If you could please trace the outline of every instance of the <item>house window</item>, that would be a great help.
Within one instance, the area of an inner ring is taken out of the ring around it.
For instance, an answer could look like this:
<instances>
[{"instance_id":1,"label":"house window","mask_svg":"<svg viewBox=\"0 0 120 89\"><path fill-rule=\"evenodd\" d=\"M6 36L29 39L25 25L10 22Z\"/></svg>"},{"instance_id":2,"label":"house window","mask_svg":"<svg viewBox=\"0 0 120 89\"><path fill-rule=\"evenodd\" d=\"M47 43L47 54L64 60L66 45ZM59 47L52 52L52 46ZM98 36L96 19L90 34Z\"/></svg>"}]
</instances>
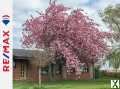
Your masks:
<instances>
[{"instance_id":1,"label":"house window","mask_svg":"<svg viewBox=\"0 0 120 89\"><path fill-rule=\"evenodd\" d=\"M47 67L42 68L41 74L44 75L48 75L48 67L49 69L48 65Z\"/></svg>"},{"instance_id":2,"label":"house window","mask_svg":"<svg viewBox=\"0 0 120 89\"><path fill-rule=\"evenodd\" d=\"M80 67L80 71L83 72L89 72L89 68L85 65L81 65Z\"/></svg>"},{"instance_id":3,"label":"house window","mask_svg":"<svg viewBox=\"0 0 120 89\"><path fill-rule=\"evenodd\" d=\"M58 66L57 64L53 67L55 67L55 71L57 75L60 75L62 72L62 66L59 64Z\"/></svg>"},{"instance_id":4,"label":"house window","mask_svg":"<svg viewBox=\"0 0 120 89\"><path fill-rule=\"evenodd\" d=\"M72 73L75 73L75 71L76 73L75 68L73 68L69 71Z\"/></svg>"},{"instance_id":5,"label":"house window","mask_svg":"<svg viewBox=\"0 0 120 89\"><path fill-rule=\"evenodd\" d=\"M85 65L83 72L89 72L89 68L86 66Z\"/></svg>"}]
</instances>

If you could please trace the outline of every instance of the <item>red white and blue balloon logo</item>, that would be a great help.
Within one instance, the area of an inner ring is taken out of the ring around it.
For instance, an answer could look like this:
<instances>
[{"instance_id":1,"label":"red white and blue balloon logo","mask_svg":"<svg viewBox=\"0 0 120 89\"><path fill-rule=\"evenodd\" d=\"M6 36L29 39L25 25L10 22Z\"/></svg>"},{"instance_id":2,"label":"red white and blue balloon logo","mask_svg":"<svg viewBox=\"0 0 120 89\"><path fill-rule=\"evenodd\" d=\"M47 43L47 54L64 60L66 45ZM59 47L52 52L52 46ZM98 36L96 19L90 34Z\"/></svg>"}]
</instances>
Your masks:
<instances>
[{"instance_id":1,"label":"red white and blue balloon logo","mask_svg":"<svg viewBox=\"0 0 120 89\"><path fill-rule=\"evenodd\" d=\"M2 19L3 24L7 25L10 21L9 18L11 17L7 15L6 15L2 16L3 21Z\"/></svg>"}]
</instances>

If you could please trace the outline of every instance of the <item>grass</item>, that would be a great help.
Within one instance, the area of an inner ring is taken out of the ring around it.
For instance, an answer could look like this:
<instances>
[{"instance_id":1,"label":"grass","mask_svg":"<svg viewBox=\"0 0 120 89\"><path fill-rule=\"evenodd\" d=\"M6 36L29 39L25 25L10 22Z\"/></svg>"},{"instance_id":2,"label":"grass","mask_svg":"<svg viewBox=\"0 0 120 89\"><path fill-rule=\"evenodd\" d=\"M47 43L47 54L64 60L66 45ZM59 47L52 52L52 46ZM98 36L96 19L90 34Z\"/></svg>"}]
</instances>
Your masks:
<instances>
[{"instance_id":1,"label":"grass","mask_svg":"<svg viewBox=\"0 0 120 89\"><path fill-rule=\"evenodd\" d=\"M73 80L59 81L45 82L42 83L42 87L40 88L37 87L37 84L31 82L23 81L14 81L14 88L12 89L111 89L110 86L110 79L100 79L98 80Z\"/></svg>"}]
</instances>

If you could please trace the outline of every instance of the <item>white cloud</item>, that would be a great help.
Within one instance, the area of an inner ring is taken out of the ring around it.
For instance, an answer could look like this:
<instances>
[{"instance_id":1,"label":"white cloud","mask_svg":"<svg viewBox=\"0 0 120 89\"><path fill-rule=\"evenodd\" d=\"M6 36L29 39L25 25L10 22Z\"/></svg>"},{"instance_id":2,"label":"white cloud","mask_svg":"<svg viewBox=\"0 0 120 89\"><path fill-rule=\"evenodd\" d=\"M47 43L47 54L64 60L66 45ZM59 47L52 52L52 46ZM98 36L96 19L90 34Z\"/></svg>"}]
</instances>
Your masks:
<instances>
[{"instance_id":1,"label":"white cloud","mask_svg":"<svg viewBox=\"0 0 120 89\"><path fill-rule=\"evenodd\" d=\"M22 25L25 21L25 20L29 18L31 14L32 15L35 16L37 14L36 11L37 10L41 10L41 11L47 7L48 3L45 2L45 0L14 0L14 10L13 8L14 12L14 17L13 22L15 25L15 29L14 27L15 30L13 32L13 38L14 46L13 44L14 48L20 48L21 46L20 40L22 36L21 33L22 29Z\"/></svg>"}]
</instances>

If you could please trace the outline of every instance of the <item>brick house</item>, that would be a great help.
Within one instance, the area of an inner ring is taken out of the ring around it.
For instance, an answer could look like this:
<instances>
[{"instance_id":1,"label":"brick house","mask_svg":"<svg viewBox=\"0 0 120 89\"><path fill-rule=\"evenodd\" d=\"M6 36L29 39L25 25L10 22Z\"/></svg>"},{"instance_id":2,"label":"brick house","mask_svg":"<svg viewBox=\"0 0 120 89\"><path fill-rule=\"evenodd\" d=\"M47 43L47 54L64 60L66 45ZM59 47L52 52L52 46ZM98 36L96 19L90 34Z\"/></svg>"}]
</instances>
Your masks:
<instances>
[{"instance_id":1,"label":"brick house","mask_svg":"<svg viewBox=\"0 0 120 89\"><path fill-rule=\"evenodd\" d=\"M13 63L13 80L23 80L38 81L39 78L38 67L32 64L31 61L34 61L34 58L32 58L32 50L18 49L14 49L13 52L13 60L14 58ZM54 63L50 62L49 61L48 65L45 66L40 69L42 69L41 74L42 81L47 81L52 79L57 80L69 80L73 79L72 80L76 79L76 76L74 72L74 68L73 70L72 68L70 72L72 73L67 73L66 71L66 67L64 65L65 61L64 60L60 62L58 62L59 60ZM82 73L81 74L80 79L91 79L91 75L89 67L88 67L84 65L85 66L81 66L80 69Z\"/></svg>"}]
</instances>

